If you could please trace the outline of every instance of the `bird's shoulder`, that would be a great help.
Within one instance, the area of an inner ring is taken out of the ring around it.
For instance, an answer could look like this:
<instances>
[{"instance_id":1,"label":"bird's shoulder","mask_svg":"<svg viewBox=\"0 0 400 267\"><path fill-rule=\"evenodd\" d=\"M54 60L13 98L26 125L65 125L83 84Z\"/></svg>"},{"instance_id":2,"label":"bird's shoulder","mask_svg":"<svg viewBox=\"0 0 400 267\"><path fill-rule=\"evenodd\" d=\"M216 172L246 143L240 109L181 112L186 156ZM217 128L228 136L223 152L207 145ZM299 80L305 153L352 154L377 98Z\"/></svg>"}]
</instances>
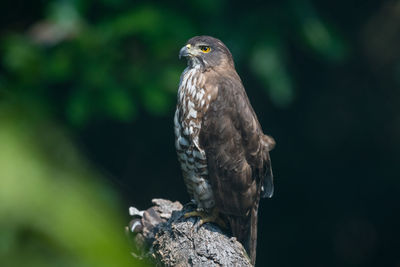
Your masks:
<instances>
[{"instance_id":1,"label":"bird's shoulder","mask_svg":"<svg viewBox=\"0 0 400 267\"><path fill-rule=\"evenodd\" d=\"M205 73L205 77L206 77L204 85L207 91L212 93L211 102L214 102L213 105L217 105L221 107L228 105L232 105L236 102L242 99L247 99L247 96L244 87L240 78L236 71L233 69L224 70L216 69L218 70L213 69Z\"/></svg>"},{"instance_id":2,"label":"bird's shoulder","mask_svg":"<svg viewBox=\"0 0 400 267\"><path fill-rule=\"evenodd\" d=\"M264 152L271 150L274 144L274 140L264 134L255 112L251 105L242 83L238 75L218 75L219 78L214 80L213 85L217 92L215 98L210 101L209 107L203 118L201 134L201 138L208 148L231 146L237 152L239 157L243 152L247 161L253 165L258 165L262 159Z\"/></svg>"}]
</instances>

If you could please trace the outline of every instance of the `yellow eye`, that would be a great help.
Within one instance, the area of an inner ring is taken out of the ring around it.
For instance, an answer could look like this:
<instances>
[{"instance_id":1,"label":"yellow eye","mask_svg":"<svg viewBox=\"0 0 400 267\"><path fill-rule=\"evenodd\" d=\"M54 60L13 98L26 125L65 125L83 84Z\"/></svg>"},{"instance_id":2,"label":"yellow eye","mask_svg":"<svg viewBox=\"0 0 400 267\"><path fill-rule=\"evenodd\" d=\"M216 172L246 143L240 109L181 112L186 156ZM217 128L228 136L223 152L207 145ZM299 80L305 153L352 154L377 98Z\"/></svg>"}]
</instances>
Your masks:
<instances>
[{"instance_id":1,"label":"yellow eye","mask_svg":"<svg viewBox=\"0 0 400 267\"><path fill-rule=\"evenodd\" d=\"M211 49L210 48L209 46L200 46L200 50L205 53L209 53Z\"/></svg>"}]
</instances>

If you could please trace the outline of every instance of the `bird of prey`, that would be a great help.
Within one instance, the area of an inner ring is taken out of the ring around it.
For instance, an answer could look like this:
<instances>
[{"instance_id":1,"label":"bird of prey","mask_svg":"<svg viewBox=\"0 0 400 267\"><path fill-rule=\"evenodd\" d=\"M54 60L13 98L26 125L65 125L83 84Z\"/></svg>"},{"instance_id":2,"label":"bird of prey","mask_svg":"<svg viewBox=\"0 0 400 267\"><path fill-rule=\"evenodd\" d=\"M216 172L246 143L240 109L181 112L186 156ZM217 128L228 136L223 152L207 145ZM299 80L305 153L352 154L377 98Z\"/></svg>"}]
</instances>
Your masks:
<instances>
[{"instance_id":1,"label":"bird of prey","mask_svg":"<svg viewBox=\"0 0 400 267\"><path fill-rule=\"evenodd\" d=\"M248 98L240 78L235 69L232 56L228 48L218 39L208 36L197 36L190 39L180 51L179 56L187 59L188 66L181 75L177 99L177 106L174 119L175 144L184 179L188 192L197 206L197 210L186 216L201 216L201 224L208 222L216 222L222 224L226 221L233 235L244 245L253 265L255 265L257 233L257 215L260 197L272 197L274 188L270 157L268 152L274 147L275 142L273 138L264 134Z\"/></svg>"}]
</instances>

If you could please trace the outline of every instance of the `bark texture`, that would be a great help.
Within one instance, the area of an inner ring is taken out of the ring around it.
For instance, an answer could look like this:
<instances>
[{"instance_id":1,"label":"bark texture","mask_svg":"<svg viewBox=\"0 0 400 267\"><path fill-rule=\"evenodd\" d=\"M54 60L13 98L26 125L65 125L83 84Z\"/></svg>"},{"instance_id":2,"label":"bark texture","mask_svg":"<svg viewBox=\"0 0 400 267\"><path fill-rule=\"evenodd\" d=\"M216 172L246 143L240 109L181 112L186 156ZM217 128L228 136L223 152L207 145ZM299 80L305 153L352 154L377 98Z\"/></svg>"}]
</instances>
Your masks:
<instances>
[{"instance_id":1,"label":"bark texture","mask_svg":"<svg viewBox=\"0 0 400 267\"><path fill-rule=\"evenodd\" d=\"M199 227L199 219L195 217L189 218L184 218L184 214L194 210L196 206L189 204L183 206L178 202L172 202L168 200L160 199L152 199L154 206L144 211L140 211L132 206L130 209L130 214L133 218L126 229L133 246L133 250L132 254L136 257L148 260L158 266L252 266L244 248L234 237L230 237L218 226L212 223L207 223Z\"/></svg>"}]
</instances>

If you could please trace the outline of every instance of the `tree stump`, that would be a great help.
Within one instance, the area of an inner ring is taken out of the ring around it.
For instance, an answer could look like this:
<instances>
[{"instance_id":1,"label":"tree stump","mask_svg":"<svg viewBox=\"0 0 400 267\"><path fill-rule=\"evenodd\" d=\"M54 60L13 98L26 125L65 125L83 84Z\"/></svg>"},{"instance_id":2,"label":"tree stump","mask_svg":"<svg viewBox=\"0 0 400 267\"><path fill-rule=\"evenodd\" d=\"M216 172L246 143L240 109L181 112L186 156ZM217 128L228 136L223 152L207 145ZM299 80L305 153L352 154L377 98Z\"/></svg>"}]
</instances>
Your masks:
<instances>
[{"instance_id":1,"label":"tree stump","mask_svg":"<svg viewBox=\"0 0 400 267\"><path fill-rule=\"evenodd\" d=\"M195 210L195 206L190 203L184 206L180 203L162 199L152 199L154 206L144 211L140 211L132 206L130 209L130 214L133 218L126 229L130 240L132 241L133 250L132 255L138 258L149 260L157 266L252 266L245 250L241 244L233 237L229 236L215 224L211 223L206 223L199 227L199 218L194 217L188 218L184 218L185 213Z\"/></svg>"}]
</instances>

